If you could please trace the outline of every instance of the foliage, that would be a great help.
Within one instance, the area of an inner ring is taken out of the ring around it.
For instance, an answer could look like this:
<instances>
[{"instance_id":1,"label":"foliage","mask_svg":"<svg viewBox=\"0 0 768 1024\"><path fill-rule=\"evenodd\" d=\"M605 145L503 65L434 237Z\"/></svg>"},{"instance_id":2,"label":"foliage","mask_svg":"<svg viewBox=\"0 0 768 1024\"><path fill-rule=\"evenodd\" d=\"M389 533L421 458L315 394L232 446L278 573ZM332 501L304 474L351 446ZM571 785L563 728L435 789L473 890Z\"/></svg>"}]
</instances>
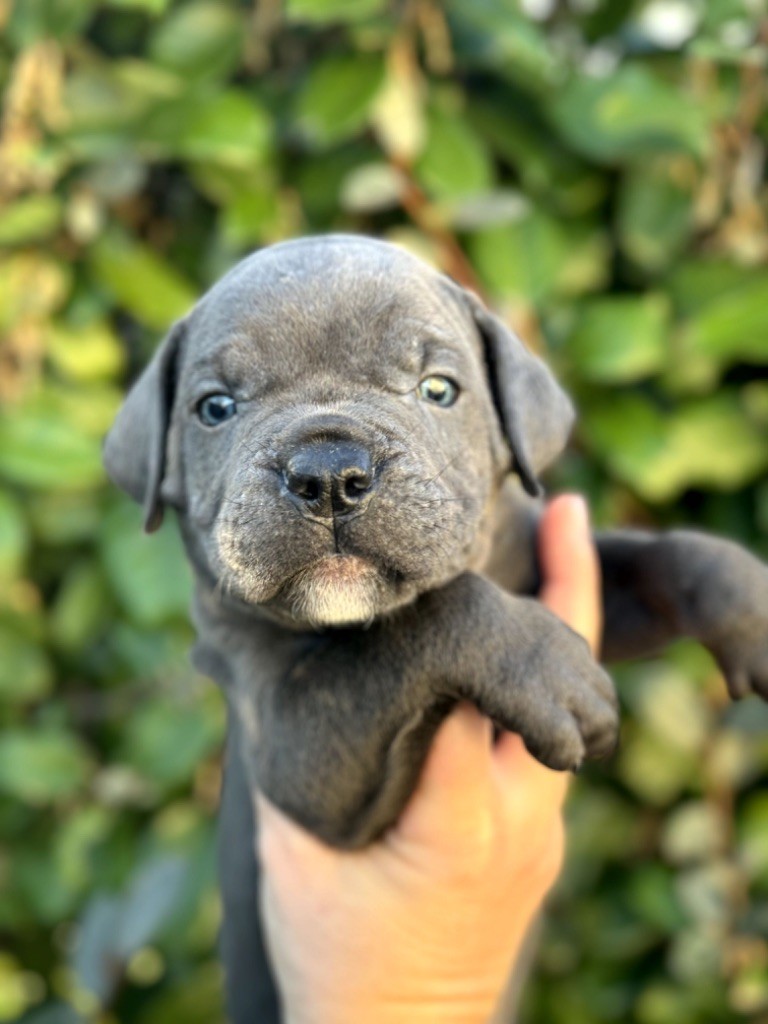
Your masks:
<instances>
[{"instance_id":1,"label":"foliage","mask_svg":"<svg viewBox=\"0 0 768 1024\"><path fill-rule=\"evenodd\" d=\"M401 242L482 291L557 368L582 409L575 444L554 482L587 491L599 523L701 524L768 552L768 234L765 211L764 2L739 0L559 3L535 0L260 0L5 0L0 69L5 95L0 144L0 324L6 337L0 355L0 691L4 729L0 737L0 933L11 951L0 956L0 1020L211 1023L222 1019L214 944L218 917L212 854L223 718L221 699L186 663L188 575L172 524L150 539L139 533L139 511L105 484L99 445L123 392L170 321L243 252L285 237L329 230L364 231ZM729 710L711 659L689 644L618 673L625 708L624 745L614 762L586 773L572 795L570 868L554 900L526 1019L543 1024L713 1024L768 1015L768 801L759 786L768 765L768 714L753 700Z\"/></svg>"}]
</instances>

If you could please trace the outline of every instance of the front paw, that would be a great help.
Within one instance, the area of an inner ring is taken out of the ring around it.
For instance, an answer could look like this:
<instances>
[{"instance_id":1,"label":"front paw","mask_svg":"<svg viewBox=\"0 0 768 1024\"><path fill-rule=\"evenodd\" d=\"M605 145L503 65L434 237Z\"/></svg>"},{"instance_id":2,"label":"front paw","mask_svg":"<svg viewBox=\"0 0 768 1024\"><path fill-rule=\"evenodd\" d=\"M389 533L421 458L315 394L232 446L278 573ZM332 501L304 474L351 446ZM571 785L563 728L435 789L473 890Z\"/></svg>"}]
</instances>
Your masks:
<instances>
[{"instance_id":1,"label":"front paw","mask_svg":"<svg viewBox=\"0 0 768 1024\"><path fill-rule=\"evenodd\" d=\"M515 665L511 682L508 677L505 689L510 699L506 720L496 715L504 727L521 735L528 750L547 767L558 770L577 770L585 758L600 758L610 755L616 747L619 723L618 702L611 678L594 659L585 640L552 616L548 627L531 647L527 657Z\"/></svg>"},{"instance_id":2,"label":"front paw","mask_svg":"<svg viewBox=\"0 0 768 1024\"><path fill-rule=\"evenodd\" d=\"M763 615L759 613L741 618L738 627L718 643L713 645L712 650L725 677L730 695L735 700L739 700L754 692L768 701L768 608Z\"/></svg>"},{"instance_id":3,"label":"front paw","mask_svg":"<svg viewBox=\"0 0 768 1024\"><path fill-rule=\"evenodd\" d=\"M685 554L685 563L699 566L689 577L694 581L686 587L687 605L683 619L690 635L700 640L715 657L724 675L732 698L738 700L753 692L768 700L768 566L738 545L720 539L694 536L694 541L681 549ZM684 565L680 574L685 578Z\"/></svg>"}]
</instances>

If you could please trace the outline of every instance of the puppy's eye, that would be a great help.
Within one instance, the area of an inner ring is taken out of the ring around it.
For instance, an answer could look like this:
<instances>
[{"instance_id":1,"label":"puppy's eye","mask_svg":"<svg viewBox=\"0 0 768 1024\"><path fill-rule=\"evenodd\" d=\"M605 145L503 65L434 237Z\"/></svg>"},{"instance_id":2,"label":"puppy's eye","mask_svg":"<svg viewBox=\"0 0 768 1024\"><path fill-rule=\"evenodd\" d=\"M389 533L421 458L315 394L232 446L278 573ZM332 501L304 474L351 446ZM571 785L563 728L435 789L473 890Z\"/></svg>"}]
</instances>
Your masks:
<instances>
[{"instance_id":1,"label":"puppy's eye","mask_svg":"<svg viewBox=\"0 0 768 1024\"><path fill-rule=\"evenodd\" d=\"M216 426L236 415L237 407L235 401L231 396L224 394L212 394L202 399L197 406L198 416L202 423L210 427Z\"/></svg>"},{"instance_id":2,"label":"puppy's eye","mask_svg":"<svg viewBox=\"0 0 768 1024\"><path fill-rule=\"evenodd\" d=\"M419 396L423 399L443 407L449 407L455 403L459 394L459 389L455 382L446 377L438 375L432 375L422 380L418 387Z\"/></svg>"}]
</instances>

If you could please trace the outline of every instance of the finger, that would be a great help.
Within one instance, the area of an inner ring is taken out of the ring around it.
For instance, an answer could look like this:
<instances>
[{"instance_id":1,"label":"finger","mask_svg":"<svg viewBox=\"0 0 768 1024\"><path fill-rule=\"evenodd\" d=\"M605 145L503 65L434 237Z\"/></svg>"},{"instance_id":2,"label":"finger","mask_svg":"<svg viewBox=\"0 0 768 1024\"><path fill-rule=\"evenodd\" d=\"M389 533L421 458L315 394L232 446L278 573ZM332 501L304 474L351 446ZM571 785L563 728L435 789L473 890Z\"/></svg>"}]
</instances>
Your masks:
<instances>
[{"instance_id":1,"label":"finger","mask_svg":"<svg viewBox=\"0 0 768 1024\"><path fill-rule=\"evenodd\" d=\"M584 499L577 495L563 495L556 498L546 507L540 523L538 538L539 557L543 576L543 584L539 597L543 603L575 630L586 638L594 651L598 646L602 622L601 589L599 560L591 536L588 510Z\"/></svg>"},{"instance_id":2,"label":"finger","mask_svg":"<svg viewBox=\"0 0 768 1024\"><path fill-rule=\"evenodd\" d=\"M490 775L492 752L492 725L473 705L461 704L446 719L435 736L416 788L390 837L395 840L440 847L445 842L463 834L475 833L484 827L489 809Z\"/></svg>"},{"instance_id":3,"label":"finger","mask_svg":"<svg viewBox=\"0 0 768 1024\"><path fill-rule=\"evenodd\" d=\"M521 737L515 733L504 732L499 736L493 751L493 772L503 795L503 803L516 808L523 802L549 813L560 812L564 803L571 774L546 768L528 752Z\"/></svg>"},{"instance_id":4,"label":"finger","mask_svg":"<svg viewBox=\"0 0 768 1024\"><path fill-rule=\"evenodd\" d=\"M517 867L523 871L528 884L520 886L519 893L522 902L531 896L538 902L560 874L565 851L565 836L563 809L570 777L568 773L549 770L528 753L520 736L506 732L499 739L494 755L494 775L499 793L500 818L504 821L504 835L514 844L525 843L524 854L518 846Z\"/></svg>"}]
</instances>

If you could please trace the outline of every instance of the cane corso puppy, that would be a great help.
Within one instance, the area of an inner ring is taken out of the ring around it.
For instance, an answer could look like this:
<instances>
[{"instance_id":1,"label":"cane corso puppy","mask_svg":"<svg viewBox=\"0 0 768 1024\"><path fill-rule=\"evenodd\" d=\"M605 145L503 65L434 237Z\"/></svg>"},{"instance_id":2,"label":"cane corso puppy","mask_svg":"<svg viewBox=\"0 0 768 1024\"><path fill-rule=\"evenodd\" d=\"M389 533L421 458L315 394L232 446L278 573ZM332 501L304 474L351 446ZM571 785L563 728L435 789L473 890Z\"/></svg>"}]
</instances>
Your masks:
<instances>
[{"instance_id":1,"label":"cane corso puppy","mask_svg":"<svg viewBox=\"0 0 768 1024\"><path fill-rule=\"evenodd\" d=\"M144 506L147 530L159 527L165 505L175 509L195 574L196 665L223 686L231 713L222 819L221 865L225 907L224 944L232 1017L237 1024L278 1019L257 922L252 793L257 786L290 816L329 842L350 848L370 842L395 820L411 792L436 727L458 699L470 700L501 727L519 732L534 755L553 769L575 769L585 757L610 753L617 733L617 708L613 687L582 639L534 600L538 579L534 539L541 506L539 476L564 448L573 420L572 406L544 364L472 295L399 248L363 237L330 235L268 247L235 266L172 330L130 393L105 444L106 465L112 479ZM697 637L719 661L733 696L768 692L768 568L733 543L685 530L664 534L619 531L596 536L605 583L605 659L644 655L681 636Z\"/></svg>"}]
</instances>

